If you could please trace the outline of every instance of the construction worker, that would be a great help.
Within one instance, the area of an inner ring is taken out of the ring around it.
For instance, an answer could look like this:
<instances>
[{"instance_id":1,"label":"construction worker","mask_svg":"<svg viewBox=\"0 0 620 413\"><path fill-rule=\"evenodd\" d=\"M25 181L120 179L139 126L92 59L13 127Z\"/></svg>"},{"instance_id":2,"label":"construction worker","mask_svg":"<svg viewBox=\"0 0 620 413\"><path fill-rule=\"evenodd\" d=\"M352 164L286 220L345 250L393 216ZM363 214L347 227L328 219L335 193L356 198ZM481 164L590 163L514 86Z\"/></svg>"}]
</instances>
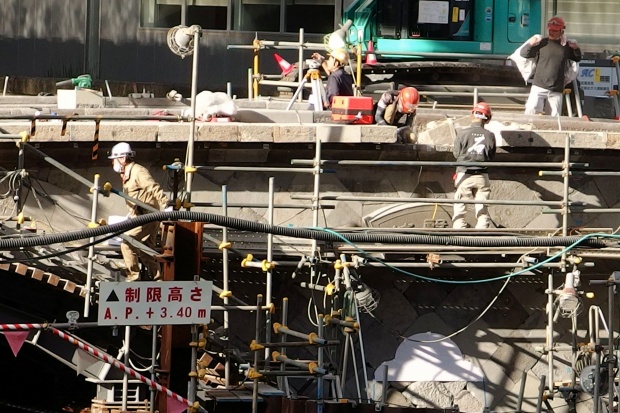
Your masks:
<instances>
[{"instance_id":1,"label":"construction worker","mask_svg":"<svg viewBox=\"0 0 620 413\"><path fill-rule=\"evenodd\" d=\"M399 126L397 132L398 142L404 143L409 141L412 127L419 101L419 94L416 88L412 87L406 87L399 91L389 90L383 93L377 104L375 115L375 120L378 125L386 125Z\"/></svg>"},{"instance_id":2,"label":"construction worker","mask_svg":"<svg viewBox=\"0 0 620 413\"><path fill-rule=\"evenodd\" d=\"M125 194L157 209L172 210L172 207L167 207L168 199L159 185L152 177L146 168L134 162L135 153L127 142L120 142L113 147L108 158L112 160L112 165L115 172L119 173ZM161 273L160 266L153 257L135 246L123 241L121 245L121 251L126 267L127 282L140 280L139 258L141 260L151 278L157 281L161 279ZM156 238L159 226L159 222L153 222L130 230L124 233L154 250L156 244ZM127 200L126 204L129 210L127 217L131 219L148 212L141 207Z\"/></svg>"},{"instance_id":3,"label":"construction worker","mask_svg":"<svg viewBox=\"0 0 620 413\"><path fill-rule=\"evenodd\" d=\"M319 61L324 70L328 76L326 88L326 101L323 106L330 109L333 96L354 96L353 85L354 81L352 76L344 70L345 66L349 63L349 53L344 49L334 49L329 55L328 60L318 53L312 53L312 59Z\"/></svg>"},{"instance_id":4,"label":"construction worker","mask_svg":"<svg viewBox=\"0 0 620 413\"><path fill-rule=\"evenodd\" d=\"M535 59L536 64L531 78L532 84L529 96L525 106L525 114L534 114L543 113L545 101L549 104L552 116L559 116L562 112L562 93L570 77L567 71L572 67L567 65L570 61L579 62L583 56L576 40L566 40L564 33L566 27L564 19L558 17L552 17L547 24L548 37L543 38L539 35L533 35L521 50L522 58Z\"/></svg>"},{"instance_id":5,"label":"construction worker","mask_svg":"<svg viewBox=\"0 0 620 413\"><path fill-rule=\"evenodd\" d=\"M487 103L479 102L472 110L472 123L470 127L460 130L457 135L453 150L457 162L485 162L493 159L496 151L495 134L483 128L490 121L492 116L491 109ZM458 166L454 178L456 191L454 199L473 199L481 201L489 200L490 194L490 183L487 168L483 166ZM489 228L491 223L486 205L475 203L476 228ZM465 220L466 210L466 205L461 203L454 203L453 228L459 229L468 228Z\"/></svg>"}]
</instances>

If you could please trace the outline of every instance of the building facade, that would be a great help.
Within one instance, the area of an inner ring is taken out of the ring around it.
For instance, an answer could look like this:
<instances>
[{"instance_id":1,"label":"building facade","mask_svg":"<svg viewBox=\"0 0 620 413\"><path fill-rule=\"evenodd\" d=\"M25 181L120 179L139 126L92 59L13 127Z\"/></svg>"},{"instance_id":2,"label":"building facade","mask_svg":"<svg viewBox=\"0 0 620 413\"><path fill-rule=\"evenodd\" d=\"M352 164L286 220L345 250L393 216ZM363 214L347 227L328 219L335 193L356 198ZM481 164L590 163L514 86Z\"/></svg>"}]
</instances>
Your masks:
<instances>
[{"instance_id":1,"label":"building facade","mask_svg":"<svg viewBox=\"0 0 620 413\"><path fill-rule=\"evenodd\" d=\"M191 78L192 58L182 59L171 52L167 45L166 36L169 28L181 24L189 26L196 24L203 28L199 54L198 90L225 90L227 82L232 82L234 94L244 96L247 73L253 62L251 50L228 49L229 45L251 45L254 38L274 40L298 41L300 28L304 29L306 41L321 42L324 35L334 30L343 6L341 0L300 1L270 0L104 0L69 1L55 0L4 0L1 5L3 22L0 26L0 75L12 77L36 77L69 78L88 73L95 79L115 81L164 84L177 87L189 86ZM261 72L279 74L279 67L269 53L263 53L261 61ZM296 61L298 52L291 50L277 51L291 61Z\"/></svg>"}]
</instances>

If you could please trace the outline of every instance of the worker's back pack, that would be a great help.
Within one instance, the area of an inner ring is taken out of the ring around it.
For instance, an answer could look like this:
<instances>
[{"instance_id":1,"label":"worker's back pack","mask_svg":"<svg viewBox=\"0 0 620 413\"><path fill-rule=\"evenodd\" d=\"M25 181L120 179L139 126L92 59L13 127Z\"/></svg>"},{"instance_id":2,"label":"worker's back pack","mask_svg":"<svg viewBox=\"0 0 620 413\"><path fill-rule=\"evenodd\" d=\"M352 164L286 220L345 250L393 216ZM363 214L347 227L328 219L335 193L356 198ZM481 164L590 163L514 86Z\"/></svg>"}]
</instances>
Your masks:
<instances>
[{"instance_id":1,"label":"worker's back pack","mask_svg":"<svg viewBox=\"0 0 620 413\"><path fill-rule=\"evenodd\" d=\"M331 117L332 121L340 123L361 124L373 124L373 102L372 97L337 96L332 97L332 113Z\"/></svg>"}]
</instances>

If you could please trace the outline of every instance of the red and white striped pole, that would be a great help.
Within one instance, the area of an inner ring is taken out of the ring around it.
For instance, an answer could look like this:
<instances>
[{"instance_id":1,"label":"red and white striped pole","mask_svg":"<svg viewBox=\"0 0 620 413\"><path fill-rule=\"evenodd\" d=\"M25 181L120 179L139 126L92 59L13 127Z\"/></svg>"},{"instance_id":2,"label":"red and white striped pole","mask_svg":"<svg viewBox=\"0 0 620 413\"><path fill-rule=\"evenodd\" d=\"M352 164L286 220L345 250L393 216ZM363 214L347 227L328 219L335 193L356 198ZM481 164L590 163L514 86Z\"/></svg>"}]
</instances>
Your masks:
<instances>
[{"instance_id":1,"label":"red and white striped pole","mask_svg":"<svg viewBox=\"0 0 620 413\"><path fill-rule=\"evenodd\" d=\"M46 329L50 331L54 334L107 363L112 365L118 368L122 371L138 379L156 390L165 394L169 397L173 398L189 407L193 407L193 404L185 398L173 392L166 387L159 384L140 374L113 357L97 350L69 335L46 323L42 324L31 323L27 324L0 324L0 331L20 331L29 330Z\"/></svg>"}]
</instances>

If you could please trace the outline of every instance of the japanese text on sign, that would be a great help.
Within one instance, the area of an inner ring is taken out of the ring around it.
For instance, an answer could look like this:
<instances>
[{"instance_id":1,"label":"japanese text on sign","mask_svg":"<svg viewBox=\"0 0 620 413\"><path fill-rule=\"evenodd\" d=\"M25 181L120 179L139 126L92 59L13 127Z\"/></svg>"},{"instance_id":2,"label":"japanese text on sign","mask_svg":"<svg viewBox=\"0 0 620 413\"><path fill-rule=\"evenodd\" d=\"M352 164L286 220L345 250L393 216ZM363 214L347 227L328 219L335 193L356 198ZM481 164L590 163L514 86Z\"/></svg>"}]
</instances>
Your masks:
<instances>
[{"instance_id":1,"label":"japanese text on sign","mask_svg":"<svg viewBox=\"0 0 620 413\"><path fill-rule=\"evenodd\" d=\"M208 322L210 315L212 288L212 281L199 281L142 282L111 282L101 283L100 291L98 325L142 325L199 324Z\"/></svg>"}]
</instances>

